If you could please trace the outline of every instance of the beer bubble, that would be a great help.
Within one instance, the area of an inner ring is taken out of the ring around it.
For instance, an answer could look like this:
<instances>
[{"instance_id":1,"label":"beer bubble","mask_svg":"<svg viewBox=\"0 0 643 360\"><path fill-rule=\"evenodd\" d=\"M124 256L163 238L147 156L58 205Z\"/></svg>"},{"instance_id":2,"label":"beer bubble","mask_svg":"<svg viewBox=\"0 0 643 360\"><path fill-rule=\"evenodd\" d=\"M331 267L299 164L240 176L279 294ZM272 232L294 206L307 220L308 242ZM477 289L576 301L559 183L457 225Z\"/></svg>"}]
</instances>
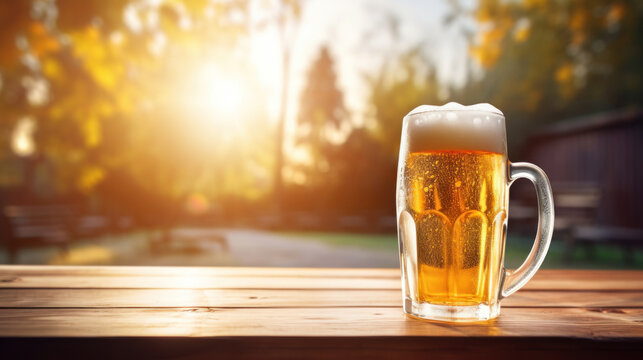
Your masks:
<instances>
[{"instance_id":1,"label":"beer bubble","mask_svg":"<svg viewBox=\"0 0 643 360\"><path fill-rule=\"evenodd\" d=\"M428 192L429 188L428 187L424 187L424 192Z\"/></svg>"},{"instance_id":2,"label":"beer bubble","mask_svg":"<svg viewBox=\"0 0 643 360\"><path fill-rule=\"evenodd\" d=\"M460 187L461 185L461 181L456 181L455 185L456 187Z\"/></svg>"}]
</instances>

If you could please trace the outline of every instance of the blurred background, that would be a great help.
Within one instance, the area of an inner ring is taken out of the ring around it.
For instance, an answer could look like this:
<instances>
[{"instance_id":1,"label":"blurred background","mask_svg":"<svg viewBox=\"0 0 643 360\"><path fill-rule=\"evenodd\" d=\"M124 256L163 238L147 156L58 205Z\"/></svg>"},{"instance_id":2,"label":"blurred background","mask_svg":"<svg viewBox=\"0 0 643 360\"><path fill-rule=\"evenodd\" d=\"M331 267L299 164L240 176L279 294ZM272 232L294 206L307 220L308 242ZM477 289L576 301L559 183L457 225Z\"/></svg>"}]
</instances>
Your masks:
<instances>
[{"instance_id":1,"label":"blurred background","mask_svg":"<svg viewBox=\"0 0 643 360\"><path fill-rule=\"evenodd\" d=\"M556 232L545 268L643 268L643 5L640 1L602 0L407 0L399 1L369 0L341 1L303 0L0 0L0 263L60 264L234 266L398 267L394 188L402 117L419 104L490 102L506 114L510 160L535 162L549 174L556 198ZM537 223L532 185L519 182L512 187L506 261L510 267L520 264L531 247Z\"/></svg>"}]
</instances>

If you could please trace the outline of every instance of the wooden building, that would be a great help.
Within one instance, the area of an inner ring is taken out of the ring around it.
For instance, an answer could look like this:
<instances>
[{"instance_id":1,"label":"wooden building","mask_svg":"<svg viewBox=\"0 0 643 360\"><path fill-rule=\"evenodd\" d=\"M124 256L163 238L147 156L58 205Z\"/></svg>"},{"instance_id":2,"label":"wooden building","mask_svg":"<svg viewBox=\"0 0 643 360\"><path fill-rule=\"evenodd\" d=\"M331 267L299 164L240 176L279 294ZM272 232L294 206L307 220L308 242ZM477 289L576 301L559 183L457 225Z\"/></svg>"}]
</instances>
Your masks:
<instances>
[{"instance_id":1,"label":"wooden building","mask_svg":"<svg viewBox=\"0 0 643 360\"><path fill-rule=\"evenodd\" d=\"M557 221L561 220L563 225L566 216L576 207L577 215L583 212L593 225L635 229L643 229L643 109L636 107L571 119L551 125L529 138L523 152L523 159L536 164L545 170L551 182L556 201Z\"/></svg>"}]
</instances>

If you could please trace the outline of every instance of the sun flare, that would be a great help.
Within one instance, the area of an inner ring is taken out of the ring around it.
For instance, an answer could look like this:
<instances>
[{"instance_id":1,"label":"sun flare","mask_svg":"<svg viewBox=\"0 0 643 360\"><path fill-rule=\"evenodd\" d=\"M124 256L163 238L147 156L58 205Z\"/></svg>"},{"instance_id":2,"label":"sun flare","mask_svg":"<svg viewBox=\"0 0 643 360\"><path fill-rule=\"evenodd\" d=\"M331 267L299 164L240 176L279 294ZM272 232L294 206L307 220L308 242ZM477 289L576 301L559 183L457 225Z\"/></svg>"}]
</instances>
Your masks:
<instances>
[{"instance_id":1,"label":"sun flare","mask_svg":"<svg viewBox=\"0 0 643 360\"><path fill-rule=\"evenodd\" d=\"M234 73L227 71L223 71L214 66L204 66L195 71L191 83L192 88L189 92L193 109L217 122L224 121L240 116L243 104L246 100L247 93L244 88L242 77Z\"/></svg>"}]
</instances>

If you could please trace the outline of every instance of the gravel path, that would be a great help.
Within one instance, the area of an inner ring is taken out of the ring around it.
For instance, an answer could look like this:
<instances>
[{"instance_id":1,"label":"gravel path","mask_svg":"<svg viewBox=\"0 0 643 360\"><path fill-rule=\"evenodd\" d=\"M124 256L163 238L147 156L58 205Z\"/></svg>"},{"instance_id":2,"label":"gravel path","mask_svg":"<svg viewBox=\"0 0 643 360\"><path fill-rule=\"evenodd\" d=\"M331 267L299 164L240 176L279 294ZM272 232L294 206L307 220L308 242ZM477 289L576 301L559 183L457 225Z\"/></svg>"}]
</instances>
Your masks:
<instances>
[{"instance_id":1,"label":"gravel path","mask_svg":"<svg viewBox=\"0 0 643 360\"><path fill-rule=\"evenodd\" d=\"M74 243L67 254L63 254L53 247L23 250L20 254L19 263L28 264L91 265L188 266L272 266L291 267L398 267L398 256L396 251L332 245L309 238L282 235L264 231L245 229L219 229L181 228L173 231L174 242L173 248L160 251L151 251L148 240L150 236L144 233L103 237L95 240ZM213 239L224 236L228 245L228 250L224 249ZM0 251L0 264L7 261L6 255Z\"/></svg>"},{"instance_id":2,"label":"gravel path","mask_svg":"<svg viewBox=\"0 0 643 360\"><path fill-rule=\"evenodd\" d=\"M247 230L226 230L225 235L230 246L230 252L241 266L275 266L298 267L398 267L399 262L397 252L349 247L335 246L307 239L301 239L276 235L267 232Z\"/></svg>"}]
</instances>

